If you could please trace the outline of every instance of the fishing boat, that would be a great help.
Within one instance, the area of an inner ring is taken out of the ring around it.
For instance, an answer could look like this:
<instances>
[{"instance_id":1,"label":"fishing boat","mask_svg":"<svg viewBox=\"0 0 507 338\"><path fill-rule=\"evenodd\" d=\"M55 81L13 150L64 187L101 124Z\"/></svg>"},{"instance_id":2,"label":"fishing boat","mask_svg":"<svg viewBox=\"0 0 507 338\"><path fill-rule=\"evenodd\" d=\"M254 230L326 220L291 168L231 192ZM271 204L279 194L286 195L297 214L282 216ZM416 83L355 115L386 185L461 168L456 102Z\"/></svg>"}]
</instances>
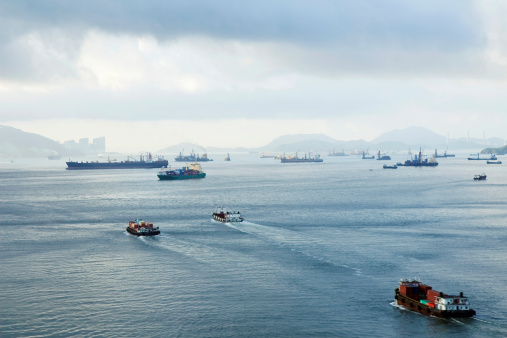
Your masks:
<instances>
[{"instance_id":1,"label":"fishing boat","mask_svg":"<svg viewBox=\"0 0 507 338\"><path fill-rule=\"evenodd\" d=\"M483 173L484 174L478 174L474 176L474 180L486 180L487 176L487 175Z\"/></svg>"},{"instance_id":2,"label":"fishing boat","mask_svg":"<svg viewBox=\"0 0 507 338\"><path fill-rule=\"evenodd\" d=\"M129 221L129 225L126 229L128 233L138 236L152 236L159 235L160 233L159 227L154 227L152 223L144 221L141 219L135 219L137 220Z\"/></svg>"},{"instance_id":3,"label":"fishing boat","mask_svg":"<svg viewBox=\"0 0 507 338\"><path fill-rule=\"evenodd\" d=\"M161 168L157 175L160 180L178 180L199 178L203 178L207 175L203 171L200 164L196 162L189 166L185 166L180 169L171 170L171 167L167 168L165 167Z\"/></svg>"},{"instance_id":4,"label":"fishing boat","mask_svg":"<svg viewBox=\"0 0 507 338\"><path fill-rule=\"evenodd\" d=\"M147 169L158 168L168 165L168 161L163 158L164 157L159 156L156 160L152 158L151 152L146 155L140 155L140 159L136 160L129 156L126 161L121 161L119 162L114 159L109 159L105 162L94 161L86 162L78 162L72 161L66 162L67 166L67 170L80 170L103 169Z\"/></svg>"},{"instance_id":5,"label":"fishing boat","mask_svg":"<svg viewBox=\"0 0 507 338\"><path fill-rule=\"evenodd\" d=\"M415 280L406 280L400 280L400 286L395 289L395 299L398 305L402 306L407 309L413 311L418 312L424 315L446 318L472 317L476 314L475 310L471 309L469 300L460 291L459 295L449 295L439 291L433 290L431 286L423 284L419 281Z\"/></svg>"},{"instance_id":6,"label":"fishing boat","mask_svg":"<svg viewBox=\"0 0 507 338\"><path fill-rule=\"evenodd\" d=\"M244 220L239 211L229 211L225 210L222 206L218 206L215 210L215 211L212 215L213 219L217 221L225 223L230 222L241 222Z\"/></svg>"}]
</instances>

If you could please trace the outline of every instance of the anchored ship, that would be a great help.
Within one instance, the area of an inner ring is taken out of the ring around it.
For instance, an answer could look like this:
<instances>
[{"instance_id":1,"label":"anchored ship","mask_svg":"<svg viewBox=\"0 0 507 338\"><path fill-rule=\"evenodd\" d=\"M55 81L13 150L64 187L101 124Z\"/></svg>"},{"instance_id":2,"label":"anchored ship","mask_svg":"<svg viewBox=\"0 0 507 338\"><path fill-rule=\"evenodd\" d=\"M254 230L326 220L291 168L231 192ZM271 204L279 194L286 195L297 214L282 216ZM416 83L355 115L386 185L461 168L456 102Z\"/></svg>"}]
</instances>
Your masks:
<instances>
[{"instance_id":1,"label":"anchored ship","mask_svg":"<svg viewBox=\"0 0 507 338\"><path fill-rule=\"evenodd\" d=\"M480 157L480 153L477 153L477 158L476 156L471 154L469 158L468 156L468 160L488 160L493 161L497 160L497 157L493 154L488 158L482 158Z\"/></svg>"},{"instance_id":2,"label":"anchored ship","mask_svg":"<svg viewBox=\"0 0 507 338\"><path fill-rule=\"evenodd\" d=\"M304 157L298 157L296 152L296 154L295 154L291 156L282 156L281 161L281 163L294 163L315 162L323 162L323 159L320 158L320 155L317 154L313 156L312 156L310 152L307 157L306 152Z\"/></svg>"},{"instance_id":3,"label":"anchored ship","mask_svg":"<svg viewBox=\"0 0 507 338\"><path fill-rule=\"evenodd\" d=\"M438 162L436 162L434 155L431 160L426 159L422 160L422 153L421 148L418 154L414 156L414 159L408 160L403 163L397 163L398 166L405 166L426 167L434 167L438 165Z\"/></svg>"},{"instance_id":4,"label":"anchored ship","mask_svg":"<svg viewBox=\"0 0 507 338\"><path fill-rule=\"evenodd\" d=\"M363 151L362 155L362 159L375 159L375 156L374 155L368 156L366 156L370 154L366 151L366 152Z\"/></svg>"},{"instance_id":5,"label":"anchored ship","mask_svg":"<svg viewBox=\"0 0 507 338\"><path fill-rule=\"evenodd\" d=\"M86 162L76 162L72 161L66 162L67 166L67 170L79 170L102 169L135 169L144 168L148 169L153 168L158 168L168 165L168 161L159 155L156 160L153 159L151 153L149 153L145 156L141 155L139 160L134 159L129 156L126 161L122 161L118 162L115 160L109 160L105 162L94 161Z\"/></svg>"},{"instance_id":6,"label":"anchored ship","mask_svg":"<svg viewBox=\"0 0 507 338\"><path fill-rule=\"evenodd\" d=\"M230 222L241 222L244 220L239 211L226 211L223 207L219 206L218 206L212 216L214 220L225 223Z\"/></svg>"},{"instance_id":7,"label":"anchored ship","mask_svg":"<svg viewBox=\"0 0 507 338\"><path fill-rule=\"evenodd\" d=\"M435 152L434 157L436 158L440 158L455 157L455 154L447 154L447 150L446 152L445 150L443 155L439 155L437 152L437 149L435 149Z\"/></svg>"},{"instance_id":8,"label":"anchored ship","mask_svg":"<svg viewBox=\"0 0 507 338\"><path fill-rule=\"evenodd\" d=\"M377 160L391 160L390 156L389 156L385 154L383 154L381 155L380 151L378 151L377 158Z\"/></svg>"},{"instance_id":9,"label":"anchored ship","mask_svg":"<svg viewBox=\"0 0 507 338\"><path fill-rule=\"evenodd\" d=\"M135 221L129 221L129 225L126 229L128 233L138 236L152 236L159 235L160 233L159 227L154 227L152 223L144 221L140 219L136 219Z\"/></svg>"},{"instance_id":10,"label":"anchored ship","mask_svg":"<svg viewBox=\"0 0 507 338\"><path fill-rule=\"evenodd\" d=\"M395 297L397 304L410 310L418 312L425 315L447 318L462 317L471 317L476 314L475 310L471 309L469 299L463 295L463 291L458 295L448 295L438 291L433 290L431 286L423 284L419 281L415 280L400 280L400 285L395 290Z\"/></svg>"},{"instance_id":11,"label":"anchored ship","mask_svg":"<svg viewBox=\"0 0 507 338\"><path fill-rule=\"evenodd\" d=\"M170 170L171 168L162 167L157 175L160 180L179 180L186 179L203 178L207 175L202 170L200 163L194 163L189 166L186 166L181 169Z\"/></svg>"},{"instance_id":12,"label":"anchored ship","mask_svg":"<svg viewBox=\"0 0 507 338\"><path fill-rule=\"evenodd\" d=\"M328 156L349 156L349 155L345 153L343 149L342 148L342 152L336 152L333 148L333 151L331 152L329 152Z\"/></svg>"},{"instance_id":13,"label":"anchored ship","mask_svg":"<svg viewBox=\"0 0 507 338\"><path fill-rule=\"evenodd\" d=\"M227 153L226 158L225 156L224 161L231 161L229 153Z\"/></svg>"}]
</instances>

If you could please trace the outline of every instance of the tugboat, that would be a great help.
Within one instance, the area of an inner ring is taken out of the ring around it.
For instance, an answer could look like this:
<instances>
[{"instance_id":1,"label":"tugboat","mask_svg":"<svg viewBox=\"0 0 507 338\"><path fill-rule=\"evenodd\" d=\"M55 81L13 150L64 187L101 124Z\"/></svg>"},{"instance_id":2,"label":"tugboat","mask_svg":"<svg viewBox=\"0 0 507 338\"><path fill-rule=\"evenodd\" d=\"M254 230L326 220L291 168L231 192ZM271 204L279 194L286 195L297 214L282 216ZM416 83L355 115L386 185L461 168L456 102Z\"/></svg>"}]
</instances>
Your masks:
<instances>
[{"instance_id":1,"label":"tugboat","mask_svg":"<svg viewBox=\"0 0 507 338\"><path fill-rule=\"evenodd\" d=\"M138 236L152 236L159 235L160 233L159 227L154 227L152 223L144 221L140 219L136 219L135 221L129 221L129 225L126 229L128 233Z\"/></svg>"},{"instance_id":2,"label":"tugboat","mask_svg":"<svg viewBox=\"0 0 507 338\"><path fill-rule=\"evenodd\" d=\"M474 176L474 180L486 180L487 177L486 174L482 173L484 174L479 174Z\"/></svg>"},{"instance_id":3,"label":"tugboat","mask_svg":"<svg viewBox=\"0 0 507 338\"><path fill-rule=\"evenodd\" d=\"M157 175L160 180L180 180L184 179L203 178L207 175L203 172L200 164L196 162L190 165L191 166L186 166L181 169L171 170L171 168L162 167Z\"/></svg>"},{"instance_id":4,"label":"tugboat","mask_svg":"<svg viewBox=\"0 0 507 338\"><path fill-rule=\"evenodd\" d=\"M448 295L438 291L433 290L431 286L423 284L419 281L415 280L400 280L400 287L395 289L395 297L397 304L410 310L418 312L425 315L446 318L467 317L471 317L476 314L475 310L471 309L468 298L463 296L463 291L458 295Z\"/></svg>"},{"instance_id":5,"label":"tugboat","mask_svg":"<svg viewBox=\"0 0 507 338\"><path fill-rule=\"evenodd\" d=\"M215 211L212 215L214 220L225 223L230 222L241 222L244 220L239 211L228 211L224 210L224 208L220 206L218 206Z\"/></svg>"}]
</instances>

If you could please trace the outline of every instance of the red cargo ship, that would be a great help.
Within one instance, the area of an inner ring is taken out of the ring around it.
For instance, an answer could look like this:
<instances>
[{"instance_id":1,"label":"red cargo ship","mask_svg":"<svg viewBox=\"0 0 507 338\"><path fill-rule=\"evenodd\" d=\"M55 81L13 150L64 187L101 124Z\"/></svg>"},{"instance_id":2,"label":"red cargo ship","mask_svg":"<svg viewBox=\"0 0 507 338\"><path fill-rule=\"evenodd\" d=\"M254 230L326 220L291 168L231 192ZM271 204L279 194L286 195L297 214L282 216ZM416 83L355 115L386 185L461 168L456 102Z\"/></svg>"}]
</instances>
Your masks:
<instances>
[{"instance_id":1,"label":"red cargo ship","mask_svg":"<svg viewBox=\"0 0 507 338\"><path fill-rule=\"evenodd\" d=\"M446 318L463 317L472 317L477 313L471 308L468 298L463 296L461 291L459 296L453 295L448 295L438 291L433 290L431 286L423 284L416 280L401 280L399 288L395 289L395 298L398 304L410 310L426 315Z\"/></svg>"},{"instance_id":2,"label":"red cargo ship","mask_svg":"<svg viewBox=\"0 0 507 338\"><path fill-rule=\"evenodd\" d=\"M135 221L129 221L129 225L126 229L128 233L138 236L152 236L159 235L160 233L159 227L154 227L152 223L144 221L140 219L136 219Z\"/></svg>"}]
</instances>

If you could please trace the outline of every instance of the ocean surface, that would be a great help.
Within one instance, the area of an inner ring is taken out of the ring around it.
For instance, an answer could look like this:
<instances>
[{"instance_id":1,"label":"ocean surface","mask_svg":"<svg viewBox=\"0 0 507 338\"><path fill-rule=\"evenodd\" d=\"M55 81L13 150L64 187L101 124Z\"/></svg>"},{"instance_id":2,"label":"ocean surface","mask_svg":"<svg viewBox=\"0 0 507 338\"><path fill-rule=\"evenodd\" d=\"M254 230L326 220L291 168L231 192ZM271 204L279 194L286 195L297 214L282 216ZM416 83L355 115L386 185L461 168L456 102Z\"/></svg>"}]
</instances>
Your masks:
<instances>
[{"instance_id":1,"label":"ocean surface","mask_svg":"<svg viewBox=\"0 0 507 338\"><path fill-rule=\"evenodd\" d=\"M485 161L466 161L466 154L440 159L437 168L400 167L396 170L382 170L385 161L363 160L358 156L324 157L324 163L283 164L273 159L260 159L258 154L231 154L231 162L223 162L224 154L211 156L215 161L202 164L206 179L179 181L158 181L157 169L68 171L64 160L28 159L0 160L0 337L399 337L422 336L462 337L507 337L507 156L500 157L504 165L487 165ZM478 314L475 318L446 320L425 316L394 306L394 291L400 279L416 277L440 291L456 294L463 291ZM150 221L161 228L160 237L136 238L125 231L128 221L138 218ZM246 222L232 225L213 221L211 215L217 205L241 212ZM485 172L487 181L473 181L473 176ZM398 155L389 164L405 160L406 156Z\"/></svg>"}]
</instances>

